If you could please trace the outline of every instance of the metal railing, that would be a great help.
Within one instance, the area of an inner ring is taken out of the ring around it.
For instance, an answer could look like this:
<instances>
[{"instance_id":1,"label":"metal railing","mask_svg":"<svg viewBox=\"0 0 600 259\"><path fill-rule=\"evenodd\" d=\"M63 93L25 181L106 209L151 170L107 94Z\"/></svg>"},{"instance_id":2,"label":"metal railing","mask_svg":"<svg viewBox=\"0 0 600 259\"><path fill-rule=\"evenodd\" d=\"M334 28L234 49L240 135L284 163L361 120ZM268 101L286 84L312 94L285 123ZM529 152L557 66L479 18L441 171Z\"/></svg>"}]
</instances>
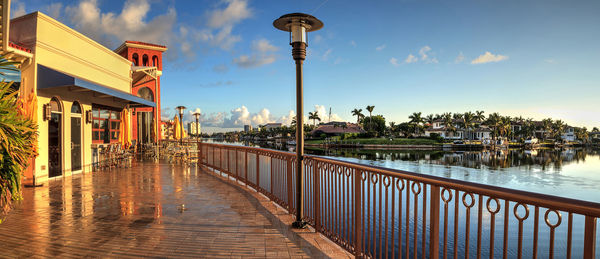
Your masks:
<instances>
[{"instance_id":1,"label":"metal railing","mask_svg":"<svg viewBox=\"0 0 600 259\"><path fill-rule=\"evenodd\" d=\"M597 219L600 215L600 204L596 203L553 196L391 169L369 166L314 156L304 156L304 219L318 231L358 257L385 258L467 258L471 255L490 258L521 258L525 255L534 257L541 256L567 258L576 257L595 258ZM226 174L262 193L291 213L295 213L295 154L259 148L203 143L201 147L202 164ZM555 239L560 233L559 244Z\"/></svg>"}]
</instances>

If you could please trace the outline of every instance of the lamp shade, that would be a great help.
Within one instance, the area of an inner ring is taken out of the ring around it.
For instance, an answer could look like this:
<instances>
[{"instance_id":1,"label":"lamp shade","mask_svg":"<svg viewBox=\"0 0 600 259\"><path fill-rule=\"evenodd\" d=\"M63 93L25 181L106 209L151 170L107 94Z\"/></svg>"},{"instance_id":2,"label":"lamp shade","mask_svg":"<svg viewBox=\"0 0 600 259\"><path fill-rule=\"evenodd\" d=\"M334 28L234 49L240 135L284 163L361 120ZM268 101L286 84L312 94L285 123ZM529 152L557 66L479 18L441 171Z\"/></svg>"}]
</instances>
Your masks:
<instances>
[{"instance_id":1,"label":"lamp shade","mask_svg":"<svg viewBox=\"0 0 600 259\"><path fill-rule=\"evenodd\" d=\"M300 42L307 43L306 36L306 32L316 31L323 27L323 22L313 16L307 14L301 13L290 13L282 16L278 19L273 22L274 27L281 30L285 31L290 32L291 36L291 43Z\"/></svg>"}]
</instances>

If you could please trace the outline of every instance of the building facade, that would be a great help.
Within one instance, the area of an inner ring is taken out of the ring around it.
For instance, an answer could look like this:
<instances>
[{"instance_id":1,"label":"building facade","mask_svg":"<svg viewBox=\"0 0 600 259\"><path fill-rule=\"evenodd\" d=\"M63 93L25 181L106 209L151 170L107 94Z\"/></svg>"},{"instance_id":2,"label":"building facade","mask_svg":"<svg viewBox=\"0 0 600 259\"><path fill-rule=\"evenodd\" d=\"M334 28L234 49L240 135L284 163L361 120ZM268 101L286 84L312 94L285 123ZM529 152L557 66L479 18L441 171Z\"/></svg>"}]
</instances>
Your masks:
<instances>
[{"instance_id":1,"label":"building facade","mask_svg":"<svg viewBox=\"0 0 600 259\"><path fill-rule=\"evenodd\" d=\"M18 66L21 73L19 96L34 95L37 100L37 108L38 144L38 156L33 159L25 173L24 183L36 185L56 177L91 171L101 152L121 147L119 143L121 128L125 125L140 125L131 122L139 121L137 113L150 112L160 114L159 95L159 74L155 69L156 82L144 82L134 80L133 76L140 75L137 67L121 54L137 50L127 43L120 54L109 49L41 12L34 12L8 21L10 1L3 1L2 38L3 43L11 43L2 46L1 52L8 60L21 62ZM156 98L148 98L139 91L146 86ZM161 52L167 49L161 46L155 53L158 58L156 65L160 68ZM159 127L152 125L150 131L157 131Z\"/></svg>"},{"instance_id":2,"label":"building facade","mask_svg":"<svg viewBox=\"0 0 600 259\"><path fill-rule=\"evenodd\" d=\"M132 80L131 93L148 101L156 103L156 107L134 107L132 114L132 138L134 143L146 144L155 143L161 139L161 134L157 134L156 127L157 122L160 122L160 78L162 74L162 53L168 49L164 46L136 41L126 41L114 51L132 63Z\"/></svg>"}]
</instances>

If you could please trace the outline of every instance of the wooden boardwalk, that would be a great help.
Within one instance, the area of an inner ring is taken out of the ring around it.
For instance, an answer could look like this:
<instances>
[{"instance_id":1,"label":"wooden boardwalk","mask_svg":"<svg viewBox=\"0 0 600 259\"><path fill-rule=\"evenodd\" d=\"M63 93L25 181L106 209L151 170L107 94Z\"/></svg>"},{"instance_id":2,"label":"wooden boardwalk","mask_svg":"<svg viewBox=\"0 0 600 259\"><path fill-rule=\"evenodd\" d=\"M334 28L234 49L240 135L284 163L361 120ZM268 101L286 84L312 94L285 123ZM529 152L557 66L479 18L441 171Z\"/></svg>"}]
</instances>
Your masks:
<instances>
[{"instance_id":1,"label":"wooden boardwalk","mask_svg":"<svg viewBox=\"0 0 600 259\"><path fill-rule=\"evenodd\" d=\"M192 168L176 165L149 163L136 163L132 168L82 174L53 180L41 187L23 189L24 200L11 211L0 226L0 258L93 257L135 258L140 257L175 258L301 258L352 257L351 255L322 236L310 230L294 230L289 227L294 218L261 195L238 184L204 169Z\"/></svg>"}]
</instances>

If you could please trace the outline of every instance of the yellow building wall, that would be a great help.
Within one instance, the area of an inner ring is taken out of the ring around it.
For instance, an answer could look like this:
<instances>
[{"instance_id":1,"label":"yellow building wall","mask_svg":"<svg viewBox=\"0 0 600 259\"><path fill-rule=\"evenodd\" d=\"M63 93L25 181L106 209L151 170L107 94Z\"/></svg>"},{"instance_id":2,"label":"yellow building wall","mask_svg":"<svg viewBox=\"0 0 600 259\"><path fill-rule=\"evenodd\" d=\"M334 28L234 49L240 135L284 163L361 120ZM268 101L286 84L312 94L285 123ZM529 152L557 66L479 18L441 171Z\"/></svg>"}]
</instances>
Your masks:
<instances>
[{"instance_id":1,"label":"yellow building wall","mask_svg":"<svg viewBox=\"0 0 600 259\"><path fill-rule=\"evenodd\" d=\"M21 91L28 94L31 90L35 91L38 97L38 138L39 154L35 161L35 169L34 176L37 183L42 183L48 180L48 122L43 120L43 105L48 104L53 96L37 92L37 64L42 65L63 73L107 87L129 93L131 92L131 62L98 43L46 15L36 12L11 20L11 41L19 42L32 50L34 56L28 64L22 66L21 73L22 84ZM74 101L78 101L83 106L82 119L83 130L82 139L82 172L92 172L92 124L85 123L85 112L92 109L92 103L99 102L94 97L80 93L63 92L57 96L62 102L62 160L63 176L71 175L71 108Z\"/></svg>"}]
</instances>

